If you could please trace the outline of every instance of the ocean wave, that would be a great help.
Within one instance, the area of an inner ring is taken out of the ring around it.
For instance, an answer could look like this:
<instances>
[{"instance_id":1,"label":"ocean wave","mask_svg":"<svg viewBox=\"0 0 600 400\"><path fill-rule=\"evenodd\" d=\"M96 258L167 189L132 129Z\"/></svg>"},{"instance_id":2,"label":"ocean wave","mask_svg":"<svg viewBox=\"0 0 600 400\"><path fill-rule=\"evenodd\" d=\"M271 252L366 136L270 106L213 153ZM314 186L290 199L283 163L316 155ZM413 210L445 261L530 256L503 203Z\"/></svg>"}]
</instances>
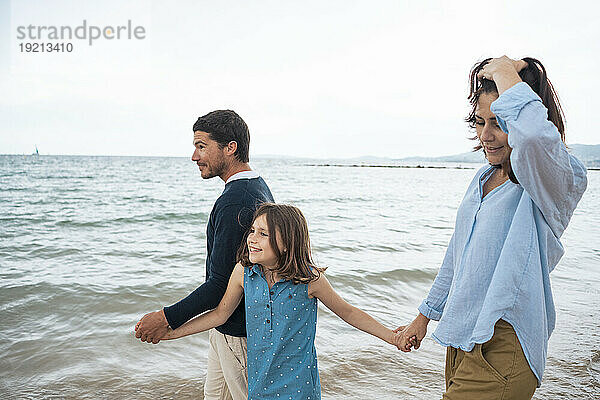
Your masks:
<instances>
[{"instance_id":1,"label":"ocean wave","mask_svg":"<svg viewBox=\"0 0 600 400\"><path fill-rule=\"evenodd\" d=\"M330 273L335 281L340 283L344 287L353 287L358 289L363 288L365 284L373 286L388 287L400 282L404 283L427 282L431 282L436 276L438 269L436 268L418 269L398 268L385 271L375 271L356 269L346 273L334 272Z\"/></svg>"},{"instance_id":2,"label":"ocean wave","mask_svg":"<svg viewBox=\"0 0 600 400\"><path fill-rule=\"evenodd\" d=\"M85 228L94 227L107 227L115 225L130 225L141 224L149 222L163 222L192 221L195 223L204 223L208 218L208 214L203 212L183 213L177 213L170 212L166 213L151 213L134 216L111 218L113 219L105 219L90 221L80 221L72 219L63 219L55 222L56 226Z\"/></svg>"},{"instance_id":3,"label":"ocean wave","mask_svg":"<svg viewBox=\"0 0 600 400\"><path fill-rule=\"evenodd\" d=\"M351 246L345 245L340 245L332 243L325 245L317 245L313 246L314 253L336 253L342 251L342 252L361 253L367 252L390 253L409 251L423 251L426 246L420 243L400 242L395 245L388 245L367 243L363 244L358 243Z\"/></svg>"},{"instance_id":4,"label":"ocean wave","mask_svg":"<svg viewBox=\"0 0 600 400\"><path fill-rule=\"evenodd\" d=\"M94 179L98 178L98 176L88 175L29 175L29 177L33 179L44 180L67 180L72 181L70 180L85 179Z\"/></svg>"}]
</instances>

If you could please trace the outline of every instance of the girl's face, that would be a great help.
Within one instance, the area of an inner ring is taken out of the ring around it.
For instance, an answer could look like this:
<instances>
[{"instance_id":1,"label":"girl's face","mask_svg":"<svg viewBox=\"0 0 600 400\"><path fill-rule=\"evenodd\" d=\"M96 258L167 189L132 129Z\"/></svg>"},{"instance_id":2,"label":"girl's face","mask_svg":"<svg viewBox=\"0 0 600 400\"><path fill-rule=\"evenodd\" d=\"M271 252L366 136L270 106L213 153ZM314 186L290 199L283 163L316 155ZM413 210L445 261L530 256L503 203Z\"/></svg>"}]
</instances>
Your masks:
<instances>
[{"instance_id":1,"label":"girl's face","mask_svg":"<svg viewBox=\"0 0 600 400\"><path fill-rule=\"evenodd\" d=\"M475 112L476 124L476 129L477 135L483 147L486 157L491 164L496 165L503 165L509 162L512 149L508 146L508 135L502 131L498 124L495 116L490 109L491 103L498 98L498 93L482 93L479 98Z\"/></svg>"},{"instance_id":2,"label":"girl's face","mask_svg":"<svg viewBox=\"0 0 600 400\"><path fill-rule=\"evenodd\" d=\"M259 264L265 267L272 269L277 266L277 256L270 243L269 231L266 216L264 214L257 217L251 227L247 240L247 244L249 252L249 260L254 264ZM282 248L279 237L276 237L280 253L282 252Z\"/></svg>"}]
</instances>

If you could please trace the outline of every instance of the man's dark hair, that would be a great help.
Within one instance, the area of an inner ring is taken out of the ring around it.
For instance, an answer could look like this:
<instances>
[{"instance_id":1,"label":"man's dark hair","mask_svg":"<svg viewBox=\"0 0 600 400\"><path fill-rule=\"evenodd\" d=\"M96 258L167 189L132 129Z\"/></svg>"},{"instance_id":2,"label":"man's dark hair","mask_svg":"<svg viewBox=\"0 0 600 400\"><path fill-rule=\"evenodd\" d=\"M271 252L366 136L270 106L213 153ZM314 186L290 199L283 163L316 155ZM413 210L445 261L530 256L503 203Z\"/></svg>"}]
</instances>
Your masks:
<instances>
[{"instance_id":1,"label":"man's dark hair","mask_svg":"<svg viewBox=\"0 0 600 400\"><path fill-rule=\"evenodd\" d=\"M249 162L249 148L250 136L248 126L238 114L231 110L215 110L199 118L193 126L193 132L200 131L208 133L211 139L216 141L222 149L230 142L234 140L237 144L237 149L235 155L236 159L243 163Z\"/></svg>"}]
</instances>

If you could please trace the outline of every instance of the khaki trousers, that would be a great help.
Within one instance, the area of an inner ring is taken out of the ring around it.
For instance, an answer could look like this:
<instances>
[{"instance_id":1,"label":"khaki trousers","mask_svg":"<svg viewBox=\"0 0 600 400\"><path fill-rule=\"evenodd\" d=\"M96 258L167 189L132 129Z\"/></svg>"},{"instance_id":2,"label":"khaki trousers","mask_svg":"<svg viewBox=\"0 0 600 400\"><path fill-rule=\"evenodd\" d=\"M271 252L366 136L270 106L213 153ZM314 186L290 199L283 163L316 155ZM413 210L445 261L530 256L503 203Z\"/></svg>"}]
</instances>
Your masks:
<instances>
[{"instance_id":1,"label":"khaki trousers","mask_svg":"<svg viewBox=\"0 0 600 400\"><path fill-rule=\"evenodd\" d=\"M204 387L204 396L205 400L246 400L248 396L247 363L247 342L245 337L236 337L220 333L215 329L209 330L209 348L206 381Z\"/></svg>"},{"instance_id":2,"label":"khaki trousers","mask_svg":"<svg viewBox=\"0 0 600 400\"><path fill-rule=\"evenodd\" d=\"M530 400L537 386L537 379L531 370L525 357L522 348L514 330L510 324L502 319L496 323L492 338L488 342L481 344L476 344L472 351L468 352L451 347L447 348L445 373L446 391L443 395L444 400Z\"/></svg>"}]
</instances>

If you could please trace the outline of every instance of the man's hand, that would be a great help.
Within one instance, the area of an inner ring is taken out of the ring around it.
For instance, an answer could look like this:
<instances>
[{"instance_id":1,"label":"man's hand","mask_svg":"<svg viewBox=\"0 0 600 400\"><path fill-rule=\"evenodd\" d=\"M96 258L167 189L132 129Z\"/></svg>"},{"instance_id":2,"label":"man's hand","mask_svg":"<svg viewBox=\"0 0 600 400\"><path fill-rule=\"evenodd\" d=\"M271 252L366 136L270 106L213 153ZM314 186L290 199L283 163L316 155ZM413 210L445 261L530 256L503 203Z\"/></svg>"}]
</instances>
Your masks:
<instances>
[{"instance_id":1,"label":"man's hand","mask_svg":"<svg viewBox=\"0 0 600 400\"><path fill-rule=\"evenodd\" d=\"M168 323L164 314L164 312L161 308L161 310L144 315L135 326L136 338L140 338L142 342L146 342L156 344L167 334L169 327Z\"/></svg>"},{"instance_id":2,"label":"man's hand","mask_svg":"<svg viewBox=\"0 0 600 400\"><path fill-rule=\"evenodd\" d=\"M406 327L402 326L398 327L394 332L400 333L401 337L397 345L400 350L404 352L410 352L411 348L418 349L422 340L426 336L429 319L423 315L419 313L412 323Z\"/></svg>"}]
</instances>

